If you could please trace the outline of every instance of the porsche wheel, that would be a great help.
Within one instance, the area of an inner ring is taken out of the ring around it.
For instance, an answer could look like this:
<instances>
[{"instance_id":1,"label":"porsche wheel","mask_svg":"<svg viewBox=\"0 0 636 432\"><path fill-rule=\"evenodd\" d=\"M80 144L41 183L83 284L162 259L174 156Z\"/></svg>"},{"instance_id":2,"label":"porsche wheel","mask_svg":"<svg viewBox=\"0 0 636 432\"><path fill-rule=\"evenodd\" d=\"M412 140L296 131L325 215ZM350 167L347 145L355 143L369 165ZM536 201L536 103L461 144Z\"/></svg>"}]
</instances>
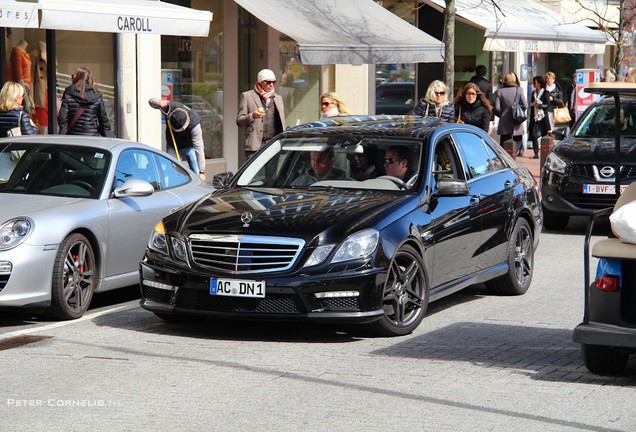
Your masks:
<instances>
[{"instance_id":1,"label":"porsche wheel","mask_svg":"<svg viewBox=\"0 0 636 432\"><path fill-rule=\"evenodd\" d=\"M65 320L79 318L87 311L93 296L96 278L96 261L91 245L85 236L77 233L69 236L60 244L55 261L52 278L52 295L51 304L47 311L49 315L56 319Z\"/></svg>"}]
</instances>

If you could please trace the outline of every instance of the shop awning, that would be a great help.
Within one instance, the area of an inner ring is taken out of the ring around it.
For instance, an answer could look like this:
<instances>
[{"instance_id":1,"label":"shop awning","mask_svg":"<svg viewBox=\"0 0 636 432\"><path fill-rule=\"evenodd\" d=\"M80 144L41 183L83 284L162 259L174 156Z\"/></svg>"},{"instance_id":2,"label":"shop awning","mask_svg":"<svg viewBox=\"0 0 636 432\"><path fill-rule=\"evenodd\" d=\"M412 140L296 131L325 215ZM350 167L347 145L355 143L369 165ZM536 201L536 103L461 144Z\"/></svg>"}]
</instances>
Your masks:
<instances>
[{"instance_id":1,"label":"shop awning","mask_svg":"<svg viewBox=\"0 0 636 432\"><path fill-rule=\"evenodd\" d=\"M234 0L242 7L271 27L292 38L298 43L302 64L373 64L398 63L442 62L443 46L441 42L403 20L371 0L243 0Z\"/></svg>"},{"instance_id":2,"label":"shop awning","mask_svg":"<svg viewBox=\"0 0 636 432\"><path fill-rule=\"evenodd\" d=\"M0 0L0 27L13 28L38 28L38 8L37 4L31 3L21 3L10 0Z\"/></svg>"},{"instance_id":3,"label":"shop awning","mask_svg":"<svg viewBox=\"0 0 636 432\"><path fill-rule=\"evenodd\" d=\"M497 8L491 1L473 0L456 0L456 19L473 26L483 29L486 40L483 49L485 51L528 52L586 54L604 54L607 40L600 31L591 29L576 23L549 9L530 0L509 0L496 2ZM428 4L441 11L445 8L445 0L425 0Z\"/></svg>"},{"instance_id":4,"label":"shop awning","mask_svg":"<svg viewBox=\"0 0 636 432\"><path fill-rule=\"evenodd\" d=\"M207 37L213 14L209 11L197 10L175 5L157 0L38 0L41 11L40 28L56 30L82 31L120 33L131 33L165 35Z\"/></svg>"}]
</instances>

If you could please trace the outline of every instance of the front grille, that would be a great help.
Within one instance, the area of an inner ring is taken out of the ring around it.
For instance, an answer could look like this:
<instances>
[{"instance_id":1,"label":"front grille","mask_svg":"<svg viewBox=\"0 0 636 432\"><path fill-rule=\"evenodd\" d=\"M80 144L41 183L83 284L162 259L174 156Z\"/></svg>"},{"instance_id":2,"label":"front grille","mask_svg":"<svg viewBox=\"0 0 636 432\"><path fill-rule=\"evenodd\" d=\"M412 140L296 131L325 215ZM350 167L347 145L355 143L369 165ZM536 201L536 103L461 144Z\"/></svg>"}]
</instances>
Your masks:
<instances>
[{"instance_id":1,"label":"front grille","mask_svg":"<svg viewBox=\"0 0 636 432\"><path fill-rule=\"evenodd\" d=\"M189 237L189 244L193 261L198 266L233 274L252 273L261 273L287 270L293 266L303 248L305 242L301 239L263 236L249 236L194 234Z\"/></svg>"},{"instance_id":2,"label":"front grille","mask_svg":"<svg viewBox=\"0 0 636 432\"><path fill-rule=\"evenodd\" d=\"M326 298L320 299L320 303L325 311L359 311L360 307L358 297L345 297L341 298Z\"/></svg>"},{"instance_id":3,"label":"front grille","mask_svg":"<svg viewBox=\"0 0 636 432\"><path fill-rule=\"evenodd\" d=\"M585 178L591 181L612 181L614 177L603 179L598 173L604 166L615 166L612 164L599 165L587 164L573 165L571 173L574 176ZM620 176L622 180L631 179L636 177L636 166L630 165L622 165Z\"/></svg>"},{"instance_id":4,"label":"front grille","mask_svg":"<svg viewBox=\"0 0 636 432\"><path fill-rule=\"evenodd\" d=\"M294 294L269 294L264 298L245 298L211 295L207 292L202 290L186 289L181 289L177 295L176 306L180 308L224 312L246 312L280 314L300 314L303 308L299 298Z\"/></svg>"},{"instance_id":5,"label":"front grille","mask_svg":"<svg viewBox=\"0 0 636 432\"><path fill-rule=\"evenodd\" d=\"M152 300L164 303L169 303L172 293L172 291L165 290L146 286L142 286L142 297L146 299Z\"/></svg>"},{"instance_id":6,"label":"front grille","mask_svg":"<svg viewBox=\"0 0 636 432\"><path fill-rule=\"evenodd\" d=\"M3 274L1 275L0 276L0 292L4 289L8 282L10 275L11 274Z\"/></svg>"},{"instance_id":7,"label":"front grille","mask_svg":"<svg viewBox=\"0 0 636 432\"><path fill-rule=\"evenodd\" d=\"M576 165L572 167L572 175L582 177L593 179L595 178L594 175L593 165Z\"/></svg>"}]
</instances>

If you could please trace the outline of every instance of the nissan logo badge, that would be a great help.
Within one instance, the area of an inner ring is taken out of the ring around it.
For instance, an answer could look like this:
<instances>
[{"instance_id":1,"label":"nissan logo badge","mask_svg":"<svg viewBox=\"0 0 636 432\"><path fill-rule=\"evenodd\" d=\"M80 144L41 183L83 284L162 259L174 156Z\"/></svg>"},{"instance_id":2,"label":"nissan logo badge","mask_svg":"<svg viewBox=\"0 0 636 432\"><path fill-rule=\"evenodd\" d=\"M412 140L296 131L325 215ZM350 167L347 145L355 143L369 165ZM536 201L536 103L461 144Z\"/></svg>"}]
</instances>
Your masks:
<instances>
[{"instance_id":1,"label":"nissan logo badge","mask_svg":"<svg viewBox=\"0 0 636 432\"><path fill-rule=\"evenodd\" d=\"M608 178L613 177L614 173L614 168L610 166L604 166L600 171L601 176L605 178Z\"/></svg>"},{"instance_id":2,"label":"nissan logo badge","mask_svg":"<svg viewBox=\"0 0 636 432\"><path fill-rule=\"evenodd\" d=\"M241 216L241 220L244 224L243 227L249 227L249 223L252 221L253 217L251 213L249 212L244 212Z\"/></svg>"}]
</instances>

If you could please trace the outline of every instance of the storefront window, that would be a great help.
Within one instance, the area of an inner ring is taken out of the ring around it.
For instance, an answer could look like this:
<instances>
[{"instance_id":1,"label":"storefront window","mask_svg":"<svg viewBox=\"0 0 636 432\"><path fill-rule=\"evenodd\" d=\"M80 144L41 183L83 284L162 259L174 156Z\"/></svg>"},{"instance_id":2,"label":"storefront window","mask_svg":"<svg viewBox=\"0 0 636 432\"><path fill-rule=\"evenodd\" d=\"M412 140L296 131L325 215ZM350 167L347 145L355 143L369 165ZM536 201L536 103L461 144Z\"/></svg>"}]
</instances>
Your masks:
<instances>
[{"instance_id":1,"label":"storefront window","mask_svg":"<svg viewBox=\"0 0 636 432\"><path fill-rule=\"evenodd\" d=\"M280 33L280 74L281 78L278 92L283 99L287 126L292 126L314 121L320 118L319 100L320 96L320 77L321 65L305 65L301 63L297 42L285 35Z\"/></svg>"},{"instance_id":2,"label":"storefront window","mask_svg":"<svg viewBox=\"0 0 636 432\"><path fill-rule=\"evenodd\" d=\"M65 88L71 85L73 72L79 67L85 67L91 71L96 87L102 95L112 131L116 131L115 100L114 37L111 33L60 31L55 31L57 62L57 98L58 112ZM45 30L33 30L41 34L39 41L44 41Z\"/></svg>"},{"instance_id":3,"label":"storefront window","mask_svg":"<svg viewBox=\"0 0 636 432\"><path fill-rule=\"evenodd\" d=\"M184 1L170 0L171 3L202 10L208 10L214 13L208 38L172 36L161 36L162 99L181 102L195 110L201 118L205 155L207 159L223 157L222 123L223 119L223 0L200 0Z\"/></svg>"},{"instance_id":4,"label":"storefront window","mask_svg":"<svg viewBox=\"0 0 636 432\"><path fill-rule=\"evenodd\" d=\"M6 41L7 79L23 83L26 89L24 104L25 109L43 134L48 133L48 89L47 69L53 65L57 65L57 103L56 118L65 88L71 84L71 77L77 67L86 67L91 71L98 89L102 94L111 124L111 129L115 130L114 91L113 34L104 33L55 31L57 57L54 63L47 58L46 45L46 30L40 29L6 28L5 33Z\"/></svg>"}]
</instances>

